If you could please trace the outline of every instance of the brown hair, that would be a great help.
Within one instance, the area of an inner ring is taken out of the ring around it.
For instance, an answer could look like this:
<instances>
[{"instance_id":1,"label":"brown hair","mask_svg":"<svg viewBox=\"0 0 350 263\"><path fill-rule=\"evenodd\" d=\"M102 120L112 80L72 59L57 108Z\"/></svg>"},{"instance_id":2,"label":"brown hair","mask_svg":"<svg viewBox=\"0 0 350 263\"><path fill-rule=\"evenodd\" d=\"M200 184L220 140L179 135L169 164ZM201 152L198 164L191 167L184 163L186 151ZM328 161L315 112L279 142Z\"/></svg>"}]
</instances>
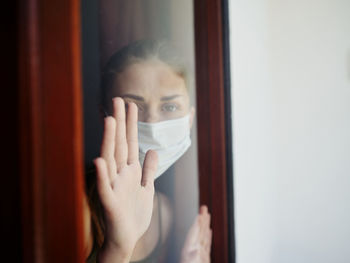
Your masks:
<instances>
[{"instance_id":1,"label":"brown hair","mask_svg":"<svg viewBox=\"0 0 350 263\"><path fill-rule=\"evenodd\" d=\"M125 68L134 63L156 59L168 65L174 72L185 80L186 85L189 89L190 84L189 77L189 71L186 64L173 46L168 41L162 40L139 40L141 41L134 42L121 49L111 56L104 68L102 72L101 85L101 105L103 110L107 113L109 113L111 100L111 90L113 86L116 74L122 72Z\"/></svg>"}]
</instances>

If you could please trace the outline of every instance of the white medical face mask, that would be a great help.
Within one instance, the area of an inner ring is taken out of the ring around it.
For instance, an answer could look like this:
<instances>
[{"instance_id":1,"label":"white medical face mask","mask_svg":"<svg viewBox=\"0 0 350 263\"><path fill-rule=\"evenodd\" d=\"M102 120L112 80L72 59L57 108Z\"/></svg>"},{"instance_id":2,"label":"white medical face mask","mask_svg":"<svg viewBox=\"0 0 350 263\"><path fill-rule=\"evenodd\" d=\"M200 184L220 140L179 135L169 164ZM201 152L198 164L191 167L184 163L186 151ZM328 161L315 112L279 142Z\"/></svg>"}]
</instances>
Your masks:
<instances>
[{"instance_id":1,"label":"white medical face mask","mask_svg":"<svg viewBox=\"0 0 350 263\"><path fill-rule=\"evenodd\" d=\"M190 115L189 114L184 117L177 119L153 123L138 122L139 159L142 166L147 152L150 148L158 153L158 169L155 176L155 180L162 174L184 154L191 144L190 133L190 122L189 124Z\"/></svg>"}]
</instances>

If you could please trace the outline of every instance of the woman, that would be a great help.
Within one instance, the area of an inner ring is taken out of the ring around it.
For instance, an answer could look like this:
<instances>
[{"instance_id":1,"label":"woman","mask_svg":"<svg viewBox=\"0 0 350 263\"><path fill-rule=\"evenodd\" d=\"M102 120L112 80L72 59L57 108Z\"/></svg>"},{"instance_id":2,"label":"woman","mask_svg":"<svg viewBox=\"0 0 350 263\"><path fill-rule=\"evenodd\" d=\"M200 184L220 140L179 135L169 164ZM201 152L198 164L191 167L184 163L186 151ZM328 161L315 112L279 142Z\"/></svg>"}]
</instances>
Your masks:
<instances>
[{"instance_id":1,"label":"woman","mask_svg":"<svg viewBox=\"0 0 350 263\"><path fill-rule=\"evenodd\" d=\"M190 145L190 131L194 116L194 108L190 106L187 71L170 46L165 43L150 41L140 41L126 47L111 57L103 73L102 80L102 106L105 113L110 116L105 118L105 125L100 157L95 160L98 197L94 189L94 183L88 190L90 209L86 208L88 249L92 251L88 261L95 261L97 256L99 262L161 262L172 223L172 210L168 198L162 194L154 191L153 180L161 175L184 154ZM210 217L204 205L188 235L181 257L182 262L209 262L209 257L211 238ZM91 224L93 231L89 232Z\"/></svg>"}]
</instances>

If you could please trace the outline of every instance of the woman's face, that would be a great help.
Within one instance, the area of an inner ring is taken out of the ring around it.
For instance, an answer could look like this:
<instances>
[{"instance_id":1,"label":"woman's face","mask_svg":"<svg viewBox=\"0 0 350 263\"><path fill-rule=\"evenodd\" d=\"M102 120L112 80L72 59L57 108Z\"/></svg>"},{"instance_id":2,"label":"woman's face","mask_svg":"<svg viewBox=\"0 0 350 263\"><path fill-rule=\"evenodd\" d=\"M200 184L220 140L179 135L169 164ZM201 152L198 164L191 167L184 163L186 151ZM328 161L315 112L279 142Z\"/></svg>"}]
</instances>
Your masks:
<instances>
[{"instance_id":1,"label":"woman's face","mask_svg":"<svg viewBox=\"0 0 350 263\"><path fill-rule=\"evenodd\" d=\"M192 119L194 110L190 108L190 104L188 92L183 78L175 73L169 66L156 59L151 61L139 62L130 65L121 73L117 74L114 82L113 93L113 97L118 96L123 98L127 102L134 102L138 107L139 117L139 121L151 123L180 118L183 117L191 111Z\"/></svg>"}]
</instances>

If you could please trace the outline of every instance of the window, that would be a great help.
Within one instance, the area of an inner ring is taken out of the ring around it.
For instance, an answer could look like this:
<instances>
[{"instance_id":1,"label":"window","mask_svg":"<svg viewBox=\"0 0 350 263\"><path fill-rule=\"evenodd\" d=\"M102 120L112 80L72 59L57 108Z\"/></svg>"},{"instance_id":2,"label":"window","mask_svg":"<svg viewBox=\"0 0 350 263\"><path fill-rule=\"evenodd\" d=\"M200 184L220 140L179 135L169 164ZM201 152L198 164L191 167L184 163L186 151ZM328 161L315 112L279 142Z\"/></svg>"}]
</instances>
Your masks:
<instances>
[{"instance_id":1,"label":"window","mask_svg":"<svg viewBox=\"0 0 350 263\"><path fill-rule=\"evenodd\" d=\"M21 130L22 139L21 148L26 150L22 152L21 177L23 199L30 205L22 207L24 226L23 238L24 242L24 258L31 262L82 262L84 257L82 238L83 227L82 218L84 169L83 150L82 71L80 54L87 58L81 50L80 33L80 6L78 1L61 1L46 3L42 1L21 3L21 19L27 22L21 24L21 43L29 43L21 46L21 94L26 94L20 107L21 116L29 115ZM147 10L148 14L159 8L166 6L166 12L160 12L161 18L170 13L171 20L163 24L152 24L146 29L151 31L146 33L175 38L183 51L194 50L195 58L190 64L195 69L195 81L198 88L194 101L198 122L198 158L198 177L193 175L190 185L199 182L199 204L208 204L212 217L213 240L212 255L213 262L228 262L229 252L229 242L227 202L227 176L229 168L225 143L227 124L225 118L225 103L222 16L221 1L193 2L194 35L192 40L186 39L193 46L189 50L178 37L183 37L183 30L193 30L189 27L177 28L176 15L182 9L174 2L150 1L155 9L136 9L131 12L142 12ZM99 72L102 66L115 49L139 37L141 33L136 30L134 36L123 35L112 49L103 46L103 41L91 44L101 48L101 54L93 57L91 61L83 61L83 72L89 74L85 67L86 63L94 65L90 79L83 79L85 93L86 85L99 85ZM176 246L180 246L184 234L194 213L192 209L192 215L184 219L185 224L177 226L180 234L174 241ZM177 202L180 211L184 206L195 207L197 202L195 196L190 203L183 199ZM98 29L83 18L83 24L92 26L91 30L103 37L103 22ZM182 180L174 183L174 194L180 198L180 190L185 184ZM94 155L94 146L90 146L91 151L87 148L86 159ZM174 168L176 174L188 162L184 160L182 165ZM81 4L83 12L90 12L86 7L84 0ZM95 136L99 136L86 133L85 140ZM94 14L92 19L99 20L98 14ZM167 28L171 28L172 35L168 35ZM84 107L85 114L92 108ZM103 10L103 4L95 10ZM105 1L106 7L113 2ZM131 5L134 1L128 1L126 5ZM89 103L84 96L84 104ZM197 152L194 146L192 154ZM197 168L191 166L196 173ZM88 36L83 32L83 38Z\"/></svg>"}]
</instances>

